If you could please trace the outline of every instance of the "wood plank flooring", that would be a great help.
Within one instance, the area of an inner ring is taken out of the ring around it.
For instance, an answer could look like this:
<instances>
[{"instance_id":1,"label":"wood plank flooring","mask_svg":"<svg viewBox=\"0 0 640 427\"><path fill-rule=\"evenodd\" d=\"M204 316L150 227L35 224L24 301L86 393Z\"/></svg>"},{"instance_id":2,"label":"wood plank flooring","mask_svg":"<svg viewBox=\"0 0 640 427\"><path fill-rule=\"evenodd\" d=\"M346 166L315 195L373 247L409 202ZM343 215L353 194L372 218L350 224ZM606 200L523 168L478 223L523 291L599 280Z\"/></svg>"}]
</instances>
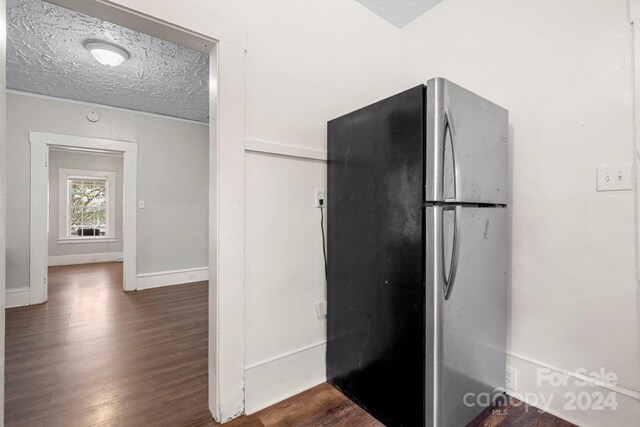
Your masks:
<instances>
[{"instance_id":1,"label":"wood plank flooring","mask_svg":"<svg viewBox=\"0 0 640 427\"><path fill-rule=\"evenodd\" d=\"M325 383L263 410L255 414L237 419L225 425L225 427L274 427L278 426L299 427L385 427L331 386ZM512 399L495 402L494 406L485 409L468 427L575 427L574 425L516 400Z\"/></svg>"},{"instance_id":2,"label":"wood plank flooring","mask_svg":"<svg viewBox=\"0 0 640 427\"><path fill-rule=\"evenodd\" d=\"M49 268L49 302L42 305L6 310L5 426L179 425L186 420L194 422L210 420L207 401L207 283L201 283L162 288L125 294L122 290L122 264L114 263Z\"/></svg>"},{"instance_id":3,"label":"wood plank flooring","mask_svg":"<svg viewBox=\"0 0 640 427\"><path fill-rule=\"evenodd\" d=\"M117 263L53 267L49 271L49 302L43 305L11 309L6 312L5 426L218 426L211 417L207 405L207 282L126 293L122 293L122 265ZM376 427L382 425L328 384L323 384L252 415L239 418L225 425L231 427L314 426ZM487 409L471 426L477 427L512 426L567 427L572 425L523 405Z\"/></svg>"}]
</instances>

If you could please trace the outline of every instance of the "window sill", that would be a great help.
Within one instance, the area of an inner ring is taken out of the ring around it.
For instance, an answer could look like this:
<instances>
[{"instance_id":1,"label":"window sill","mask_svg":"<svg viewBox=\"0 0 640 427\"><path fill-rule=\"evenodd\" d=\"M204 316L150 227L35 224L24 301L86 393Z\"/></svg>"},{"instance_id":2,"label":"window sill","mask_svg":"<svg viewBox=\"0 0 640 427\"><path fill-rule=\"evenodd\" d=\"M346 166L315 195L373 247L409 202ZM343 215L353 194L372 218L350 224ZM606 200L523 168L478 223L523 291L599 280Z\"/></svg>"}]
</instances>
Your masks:
<instances>
[{"instance_id":1,"label":"window sill","mask_svg":"<svg viewBox=\"0 0 640 427\"><path fill-rule=\"evenodd\" d=\"M65 238L57 240L57 244L79 244L100 243L114 243L118 240L116 238L104 237L86 237L82 238Z\"/></svg>"}]
</instances>

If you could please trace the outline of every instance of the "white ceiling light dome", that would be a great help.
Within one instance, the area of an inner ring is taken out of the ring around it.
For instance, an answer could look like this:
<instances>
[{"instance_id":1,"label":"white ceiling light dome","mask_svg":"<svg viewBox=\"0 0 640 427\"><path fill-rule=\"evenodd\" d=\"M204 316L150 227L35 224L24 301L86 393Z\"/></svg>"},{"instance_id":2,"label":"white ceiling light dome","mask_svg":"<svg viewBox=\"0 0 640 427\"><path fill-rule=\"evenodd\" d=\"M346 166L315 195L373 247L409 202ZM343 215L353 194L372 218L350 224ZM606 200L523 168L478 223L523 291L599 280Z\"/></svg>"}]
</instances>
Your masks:
<instances>
[{"instance_id":1,"label":"white ceiling light dome","mask_svg":"<svg viewBox=\"0 0 640 427\"><path fill-rule=\"evenodd\" d=\"M87 40L84 44L85 47L98 62L106 66L112 67L116 67L120 65L125 61L130 58L130 54L123 48L107 41L97 40Z\"/></svg>"}]
</instances>

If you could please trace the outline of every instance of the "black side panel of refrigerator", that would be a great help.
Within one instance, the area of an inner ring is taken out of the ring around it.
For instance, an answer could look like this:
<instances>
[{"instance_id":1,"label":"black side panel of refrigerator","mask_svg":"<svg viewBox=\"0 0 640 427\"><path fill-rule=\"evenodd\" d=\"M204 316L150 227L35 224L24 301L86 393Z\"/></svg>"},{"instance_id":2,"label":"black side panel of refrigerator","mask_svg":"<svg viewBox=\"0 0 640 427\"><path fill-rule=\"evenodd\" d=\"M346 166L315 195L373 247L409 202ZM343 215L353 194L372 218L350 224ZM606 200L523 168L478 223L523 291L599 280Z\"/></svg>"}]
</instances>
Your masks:
<instances>
[{"instance_id":1,"label":"black side panel of refrigerator","mask_svg":"<svg viewBox=\"0 0 640 427\"><path fill-rule=\"evenodd\" d=\"M425 386L425 318L423 202L424 198L425 86L420 86L329 122L328 127L328 310L327 376L332 384L387 426L424 426Z\"/></svg>"}]
</instances>

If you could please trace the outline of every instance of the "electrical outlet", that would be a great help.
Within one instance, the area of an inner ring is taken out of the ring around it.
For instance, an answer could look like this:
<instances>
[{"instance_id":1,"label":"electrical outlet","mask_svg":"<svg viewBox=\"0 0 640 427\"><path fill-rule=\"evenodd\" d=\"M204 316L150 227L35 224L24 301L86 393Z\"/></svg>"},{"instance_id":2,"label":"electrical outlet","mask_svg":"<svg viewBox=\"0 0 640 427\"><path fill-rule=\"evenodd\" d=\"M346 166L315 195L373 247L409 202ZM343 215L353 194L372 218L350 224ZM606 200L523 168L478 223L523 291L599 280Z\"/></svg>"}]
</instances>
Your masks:
<instances>
[{"instance_id":1,"label":"electrical outlet","mask_svg":"<svg viewBox=\"0 0 640 427\"><path fill-rule=\"evenodd\" d=\"M315 206L316 208L320 208L326 206L326 193L325 189L315 189L314 196L314 200ZM322 205L321 203L322 200Z\"/></svg>"},{"instance_id":2,"label":"electrical outlet","mask_svg":"<svg viewBox=\"0 0 640 427\"><path fill-rule=\"evenodd\" d=\"M515 391L517 391L517 370L511 366L507 365L506 368L506 388Z\"/></svg>"},{"instance_id":3,"label":"electrical outlet","mask_svg":"<svg viewBox=\"0 0 640 427\"><path fill-rule=\"evenodd\" d=\"M315 305L316 314L318 318L322 318L326 317L327 313L327 302L325 301L320 301L322 302L317 302Z\"/></svg>"}]
</instances>

